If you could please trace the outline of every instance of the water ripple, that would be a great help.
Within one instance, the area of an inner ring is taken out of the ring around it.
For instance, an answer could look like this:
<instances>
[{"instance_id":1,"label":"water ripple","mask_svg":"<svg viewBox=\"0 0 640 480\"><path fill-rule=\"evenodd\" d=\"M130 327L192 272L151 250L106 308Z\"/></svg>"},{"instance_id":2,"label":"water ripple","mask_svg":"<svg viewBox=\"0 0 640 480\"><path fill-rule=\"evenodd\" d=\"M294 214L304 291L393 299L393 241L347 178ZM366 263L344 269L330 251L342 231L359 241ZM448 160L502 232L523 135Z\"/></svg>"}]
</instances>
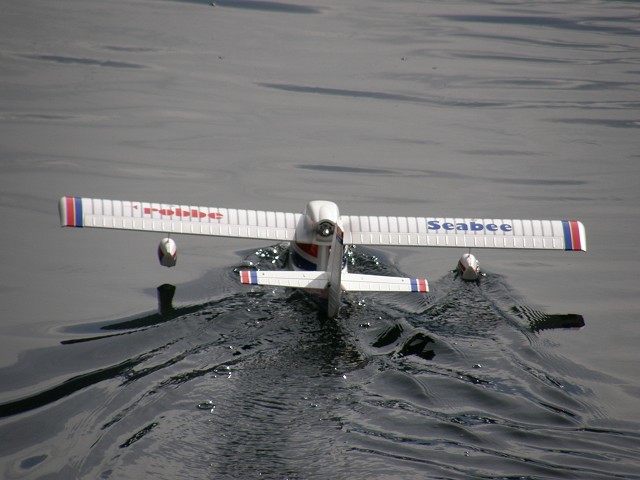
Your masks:
<instances>
[{"instance_id":1,"label":"water ripple","mask_svg":"<svg viewBox=\"0 0 640 480\"><path fill-rule=\"evenodd\" d=\"M501 25L501 26L510 25L529 27L539 27L563 30L573 30L616 35L629 35L636 36L640 33L640 29L617 25L622 22L633 23L634 18L620 17L597 17L571 18L555 16L515 15L472 15L461 14L457 15L442 15L441 18L453 21L475 24L487 23Z\"/></svg>"}]
</instances>

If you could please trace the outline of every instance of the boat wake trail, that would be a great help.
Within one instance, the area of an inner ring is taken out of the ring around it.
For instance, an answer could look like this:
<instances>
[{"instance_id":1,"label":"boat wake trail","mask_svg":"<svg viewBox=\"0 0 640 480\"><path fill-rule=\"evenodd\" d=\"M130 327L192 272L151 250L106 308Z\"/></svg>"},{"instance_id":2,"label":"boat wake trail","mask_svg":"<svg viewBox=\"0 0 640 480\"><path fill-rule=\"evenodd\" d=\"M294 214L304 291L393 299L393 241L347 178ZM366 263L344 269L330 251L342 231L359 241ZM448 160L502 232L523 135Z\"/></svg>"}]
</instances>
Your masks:
<instances>
[{"instance_id":1,"label":"boat wake trail","mask_svg":"<svg viewBox=\"0 0 640 480\"><path fill-rule=\"evenodd\" d=\"M429 296L346 294L340 317L330 321L319 317L313 301L296 290L256 287L251 292L237 286L233 270L217 274L215 290L226 293L202 305L172 306L174 286L160 286L161 311L69 330L62 346L28 353L11 372L0 372L8 387L0 408L0 437L14 439L2 445L2 478L139 478L140 474L155 478L557 478L632 478L640 466L636 458L638 427L609 419L597 402L586 381L616 382L564 357L551 340L554 328L579 327L585 324L579 315L552 315L531 308L513 294L501 276L488 274L479 284L462 282L451 273L432 283ZM394 274L393 268L366 250L349 251L350 270L372 274ZM278 268L286 261L287 245L276 245L247 255L243 267ZM32 371L35 362L42 365L40 377L27 386L15 372Z\"/></svg>"}]
</instances>

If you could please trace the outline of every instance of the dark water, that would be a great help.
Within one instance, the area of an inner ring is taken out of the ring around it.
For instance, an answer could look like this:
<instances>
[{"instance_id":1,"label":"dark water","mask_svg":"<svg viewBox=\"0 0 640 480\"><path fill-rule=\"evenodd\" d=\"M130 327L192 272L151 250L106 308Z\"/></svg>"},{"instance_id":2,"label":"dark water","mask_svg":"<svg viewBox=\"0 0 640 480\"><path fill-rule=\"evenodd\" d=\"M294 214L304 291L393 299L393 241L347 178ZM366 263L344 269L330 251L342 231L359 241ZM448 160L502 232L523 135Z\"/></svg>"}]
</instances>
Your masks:
<instances>
[{"instance_id":1,"label":"dark water","mask_svg":"<svg viewBox=\"0 0 640 480\"><path fill-rule=\"evenodd\" d=\"M586 2L354 0L335 1L187 0L24 0L4 3L0 17L0 265L0 477L10 479L197 479L434 478L585 479L640 478L639 281L640 183L640 12L637 1ZM179 266L169 270L157 266L154 234L59 229L56 207L61 195L71 195L298 212L311 199L335 200L344 214L517 218L577 218L586 225L588 253L474 251L488 274L479 285L459 282L449 271L462 252L454 250L353 250L352 271L429 277L429 296L349 294L336 321L320 319L311 300L297 291L241 287L233 270L245 258L263 268L277 268L287 255L283 247L221 239L178 237Z\"/></svg>"},{"instance_id":2,"label":"dark water","mask_svg":"<svg viewBox=\"0 0 640 480\"><path fill-rule=\"evenodd\" d=\"M74 327L67 331L60 347L37 351L0 373L7 383L21 381L11 373L38 370L39 381L50 385L0 407L4 443L3 452L7 459L6 479L33 475L42 478L132 478L138 475L166 478L633 478L639 465L636 456L640 435L632 424L617 422L602 427L603 413L580 380L616 381L565 358L538 335L543 330L581 324L577 315L548 315L530 308L517 299L501 276L489 274L478 284L464 283L450 274L435 282L428 298L399 294L391 298L348 295L341 317L331 322L318 316L312 300L299 293L281 289L240 292L200 305L173 307L169 301L175 290L167 284L159 288L162 310L133 318ZM353 270L371 273L398 273L375 256L354 250L350 256ZM286 259L286 245L261 249L246 259L261 268L273 268ZM82 373L67 378L61 373L81 366ZM223 273L222 282L234 282L231 271Z\"/></svg>"}]
</instances>

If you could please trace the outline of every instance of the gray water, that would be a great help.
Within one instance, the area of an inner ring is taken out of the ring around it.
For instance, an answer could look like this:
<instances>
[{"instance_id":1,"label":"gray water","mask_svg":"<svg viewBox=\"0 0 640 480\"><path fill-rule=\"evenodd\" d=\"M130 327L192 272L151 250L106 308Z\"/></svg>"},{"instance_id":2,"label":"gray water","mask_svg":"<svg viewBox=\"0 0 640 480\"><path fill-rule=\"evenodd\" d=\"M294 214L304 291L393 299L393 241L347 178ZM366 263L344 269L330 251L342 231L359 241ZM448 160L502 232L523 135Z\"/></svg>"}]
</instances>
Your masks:
<instances>
[{"instance_id":1,"label":"gray water","mask_svg":"<svg viewBox=\"0 0 640 480\"><path fill-rule=\"evenodd\" d=\"M3 478L299 478L639 478L638 288L640 221L639 127L640 17L637 2L447 2L346 0L323 2L120 0L110 1L4 2L0 19L0 214L3 220L0 289L0 473ZM479 285L461 283L449 272L462 252L456 250L354 249L351 269L365 272L429 277L429 296L349 294L336 321L323 320L306 296L284 289L251 289L238 284L234 271L245 259L271 269L285 261L286 246L244 240L178 237L179 265L170 271L157 265L155 234L59 229L57 199L69 195L299 212L310 198L335 200L343 213L424 216L580 219L587 229L588 253L475 251L487 275ZM173 299L158 310L158 292Z\"/></svg>"}]
</instances>

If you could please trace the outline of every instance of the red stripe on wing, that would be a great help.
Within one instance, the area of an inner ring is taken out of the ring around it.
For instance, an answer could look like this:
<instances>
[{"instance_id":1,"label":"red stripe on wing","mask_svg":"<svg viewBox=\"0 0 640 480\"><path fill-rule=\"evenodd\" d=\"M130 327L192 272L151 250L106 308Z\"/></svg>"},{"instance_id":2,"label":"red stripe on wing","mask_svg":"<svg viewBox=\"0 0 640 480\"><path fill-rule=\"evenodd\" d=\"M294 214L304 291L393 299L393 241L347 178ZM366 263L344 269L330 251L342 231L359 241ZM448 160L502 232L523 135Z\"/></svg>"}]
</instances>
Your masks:
<instances>
[{"instance_id":1,"label":"red stripe on wing","mask_svg":"<svg viewBox=\"0 0 640 480\"><path fill-rule=\"evenodd\" d=\"M75 212L75 199L72 197L65 197L66 211L66 226L76 226L76 220L75 222L76 217Z\"/></svg>"},{"instance_id":2,"label":"red stripe on wing","mask_svg":"<svg viewBox=\"0 0 640 480\"><path fill-rule=\"evenodd\" d=\"M582 250L581 240L580 233L579 225L578 221L572 220L571 219L570 224L573 250Z\"/></svg>"}]
</instances>

